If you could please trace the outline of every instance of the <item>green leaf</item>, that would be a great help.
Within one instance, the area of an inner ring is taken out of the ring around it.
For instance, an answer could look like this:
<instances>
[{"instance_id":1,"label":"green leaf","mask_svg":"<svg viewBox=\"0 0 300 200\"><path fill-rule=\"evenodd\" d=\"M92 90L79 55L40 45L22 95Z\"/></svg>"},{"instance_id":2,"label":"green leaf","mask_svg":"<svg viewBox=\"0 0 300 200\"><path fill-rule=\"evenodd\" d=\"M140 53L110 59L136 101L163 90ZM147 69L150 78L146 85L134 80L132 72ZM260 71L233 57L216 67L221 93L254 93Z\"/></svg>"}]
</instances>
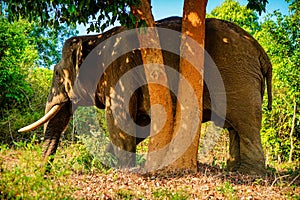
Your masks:
<instances>
[{"instance_id":1,"label":"green leaf","mask_svg":"<svg viewBox=\"0 0 300 200\"><path fill-rule=\"evenodd\" d=\"M69 6L68 10L70 13L70 14L74 13L76 8L74 4L73 4Z\"/></svg>"}]
</instances>

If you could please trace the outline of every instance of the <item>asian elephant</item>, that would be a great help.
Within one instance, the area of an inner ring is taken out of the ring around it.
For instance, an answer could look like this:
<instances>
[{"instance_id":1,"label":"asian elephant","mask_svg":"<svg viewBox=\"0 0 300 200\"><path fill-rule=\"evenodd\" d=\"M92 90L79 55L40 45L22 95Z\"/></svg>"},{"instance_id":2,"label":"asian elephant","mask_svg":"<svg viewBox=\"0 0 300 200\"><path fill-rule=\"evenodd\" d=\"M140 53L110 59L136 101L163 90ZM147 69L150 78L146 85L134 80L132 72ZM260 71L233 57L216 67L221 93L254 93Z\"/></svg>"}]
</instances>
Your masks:
<instances>
[{"instance_id":1,"label":"asian elephant","mask_svg":"<svg viewBox=\"0 0 300 200\"><path fill-rule=\"evenodd\" d=\"M118 80L127 72L137 66L143 64L140 52L137 48L122 55L112 62L106 70L101 69L101 64L103 60L91 61L90 65L97 65L96 70L91 67L90 73L102 73L93 95L77 85L84 86L84 82L80 83L76 82L80 74L81 65L92 51L98 44L111 37L126 30L124 27L116 27L100 35L72 37L65 42L62 52L62 59L54 68L53 79L45 111L45 117L19 131L29 131L45 123L44 159L54 154L58 146L60 137L64 131L76 106L81 105L93 104L102 109L106 109L106 115L110 139L114 146L113 150L121 167L127 167L134 166L136 145L149 135L149 129L132 130L137 135L129 135L119 127L112 113L116 109L118 114L119 123L126 123L131 119L141 127L147 127L151 120L149 113L149 94L146 86L141 87L136 90L132 88L125 88L125 92L132 92L129 104L129 114L123 114L124 107L122 103L117 103L123 99L119 98L113 89ZM268 94L268 108L271 109L272 96L271 91L272 66L264 50L254 38L237 25L226 21L211 18L206 20L206 29L205 48L218 67L225 86L227 107L224 128L228 129L230 137L230 155L227 165L229 170L260 174L265 173L265 160L261 143L260 134L262 111L262 101L266 82ZM203 122L210 121L213 113L218 116L218 112L212 109L212 104L222 103L222 99L212 102L208 89L205 86L203 98ZM181 17L171 17L157 22L157 27L166 28L181 32ZM163 55L165 64L177 70L179 65L179 56L163 50ZM161 41L161 45L176 44L180 50L180 39L173 41ZM132 76L127 80L134 85L137 77ZM169 81L177 81L176 77L168 77ZM91 99L82 103L82 98ZM143 79L144 74L139 74Z\"/></svg>"}]
</instances>

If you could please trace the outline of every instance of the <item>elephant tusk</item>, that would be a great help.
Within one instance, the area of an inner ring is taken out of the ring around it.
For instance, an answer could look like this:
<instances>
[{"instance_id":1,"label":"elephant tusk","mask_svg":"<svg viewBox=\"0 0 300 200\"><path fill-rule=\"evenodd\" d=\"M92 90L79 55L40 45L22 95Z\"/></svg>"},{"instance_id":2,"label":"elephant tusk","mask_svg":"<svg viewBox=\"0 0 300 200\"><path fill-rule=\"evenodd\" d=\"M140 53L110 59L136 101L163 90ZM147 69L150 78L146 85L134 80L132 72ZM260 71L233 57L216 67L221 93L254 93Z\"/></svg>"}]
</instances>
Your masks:
<instances>
[{"instance_id":1,"label":"elephant tusk","mask_svg":"<svg viewBox=\"0 0 300 200\"><path fill-rule=\"evenodd\" d=\"M55 107L54 105L48 113L47 113L41 118L35 122L29 125L18 130L18 132L27 132L35 129L39 127L48 121L57 114L57 113L61 108L63 106L59 105L55 105Z\"/></svg>"}]
</instances>

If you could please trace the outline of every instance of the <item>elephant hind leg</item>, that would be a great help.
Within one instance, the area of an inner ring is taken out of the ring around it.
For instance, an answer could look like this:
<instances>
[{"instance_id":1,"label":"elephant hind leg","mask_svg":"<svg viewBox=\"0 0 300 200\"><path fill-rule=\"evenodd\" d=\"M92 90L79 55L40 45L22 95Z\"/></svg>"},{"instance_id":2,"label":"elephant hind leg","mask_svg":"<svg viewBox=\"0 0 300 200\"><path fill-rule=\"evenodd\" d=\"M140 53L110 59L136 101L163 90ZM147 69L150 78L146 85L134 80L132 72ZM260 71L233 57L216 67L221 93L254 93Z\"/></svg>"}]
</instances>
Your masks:
<instances>
[{"instance_id":1,"label":"elephant hind leg","mask_svg":"<svg viewBox=\"0 0 300 200\"><path fill-rule=\"evenodd\" d=\"M241 165L238 171L249 174L264 175L266 174L265 164L265 160L263 151L261 143L259 129L256 130L252 129L251 134L242 134L246 132L246 130L242 130L240 134L239 132L240 138L240 149L241 161Z\"/></svg>"},{"instance_id":2,"label":"elephant hind leg","mask_svg":"<svg viewBox=\"0 0 300 200\"><path fill-rule=\"evenodd\" d=\"M238 133L232 128L230 128L228 129L230 142L229 147L229 157L227 161L227 169L230 171L236 171L240 168L241 164L240 149L240 139Z\"/></svg>"},{"instance_id":3,"label":"elephant hind leg","mask_svg":"<svg viewBox=\"0 0 300 200\"><path fill-rule=\"evenodd\" d=\"M238 171L242 173L259 175L263 175L266 173L265 166L265 161L262 148L259 134L242 134L246 132L242 129L239 133L232 128L228 128L230 141L229 152L229 158L227 161L227 169L230 171Z\"/></svg>"}]
</instances>

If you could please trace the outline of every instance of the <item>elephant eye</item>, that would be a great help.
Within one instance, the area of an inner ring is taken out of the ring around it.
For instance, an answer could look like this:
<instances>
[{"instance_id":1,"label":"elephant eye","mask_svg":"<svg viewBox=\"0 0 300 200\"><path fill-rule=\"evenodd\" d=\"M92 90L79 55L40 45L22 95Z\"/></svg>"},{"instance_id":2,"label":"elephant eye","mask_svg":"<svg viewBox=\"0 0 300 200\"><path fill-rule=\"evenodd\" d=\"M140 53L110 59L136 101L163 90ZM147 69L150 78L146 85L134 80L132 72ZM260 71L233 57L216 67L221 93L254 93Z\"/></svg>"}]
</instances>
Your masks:
<instances>
[{"instance_id":1,"label":"elephant eye","mask_svg":"<svg viewBox=\"0 0 300 200\"><path fill-rule=\"evenodd\" d=\"M55 73L55 78L59 78L59 73L56 69L54 73Z\"/></svg>"}]
</instances>

